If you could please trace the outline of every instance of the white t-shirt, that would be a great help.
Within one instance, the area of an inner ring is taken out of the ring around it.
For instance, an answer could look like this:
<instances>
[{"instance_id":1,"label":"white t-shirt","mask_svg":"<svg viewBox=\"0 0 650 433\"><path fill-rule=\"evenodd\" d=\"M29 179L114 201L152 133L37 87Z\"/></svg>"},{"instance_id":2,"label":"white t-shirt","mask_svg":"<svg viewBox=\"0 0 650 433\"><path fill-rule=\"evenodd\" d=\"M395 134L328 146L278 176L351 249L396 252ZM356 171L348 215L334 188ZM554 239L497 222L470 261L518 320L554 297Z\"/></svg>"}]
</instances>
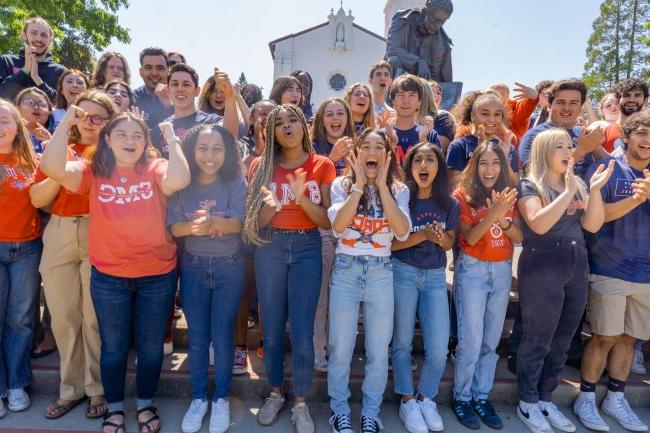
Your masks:
<instances>
[{"instance_id":1,"label":"white t-shirt","mask_svg":"<svg viewBox=\"0 0 650 433\"><path fill-rule=\"evenodd\" d=\"M365 211L360 206L350 225L341 233L333 231L334 236L338 238L336 253L340 253L357 256L365 255L386 257L391 255L391 244L394 237L401 241L406 240L409 235L411 224L409 213L409 190L404 184L398 183L392 185L392 191L399 208L409 221L409 229L403 237L397 237L384 216L383 208L378 203L379 193L375 185L368 185L370 196L368 207ZM333 222L338 212L343 206L345 201L349 195L345 184L350 181L345 177L336 177L330 188L331 204L328 210L328 219Z\"/></svg>"}]
</instances>

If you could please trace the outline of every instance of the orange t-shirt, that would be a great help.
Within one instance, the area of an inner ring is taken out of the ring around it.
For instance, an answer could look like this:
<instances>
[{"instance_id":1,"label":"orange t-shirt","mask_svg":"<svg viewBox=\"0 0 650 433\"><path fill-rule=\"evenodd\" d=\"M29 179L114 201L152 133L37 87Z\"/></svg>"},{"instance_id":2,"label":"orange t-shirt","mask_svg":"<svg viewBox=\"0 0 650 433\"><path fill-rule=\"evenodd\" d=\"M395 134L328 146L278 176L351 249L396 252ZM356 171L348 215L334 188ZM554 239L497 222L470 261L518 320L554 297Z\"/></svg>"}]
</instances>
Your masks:
<instances>
[{"instance_id":1,"label":"orange t-shirt","mask_svg":"<svg viewBox=\"0 0 650 433\"><path fill-rule=\"evenodd\" d=\"M176 246L166 226L167 200L160 188L160 181L166 172L168 162L163 159L156 159L136 169L115 167L110 178L98 178L92 173L89 162L78 162L84 166L81 185L77 194L89 195L89 210L90 216L88 244L91 264L103 273L120 277L133 278L166 274L172 271L176 265Z\"/></svg>"},{"instance_id":2,"label":"orange t-shirt","mask_svg":"<svg viewBox=\"0 0 650 433\"><path fill-rule=\"evenodd\" d=\"M321 204L321 185L331 185L336 176L334 164L330 159L322 155L310 154L307 159L301 166L294 169L287 169L278 165L274 170L269 188L274 192L282 204L282 208L272 219L271 226L278 229L297 230L305 230L312 229L317 227L297 203L286 178L287 174L292 173L298 168L302 168L306 173L307 179L305 193L313 203ZM262 157L257 157L251 164L248 175L250 185Z\"/></svg>"},{"instance_id":3,"label":"orange t-shirt","mask_svg":"<svg viewBox=\"0 0 650 433\"><path fill-rule=\"evenodd\" d=\"M63 217L85 215L89 213L89 209L88 196L69 192L65 188L61 188L54 200L51 210L52 214ZM84 159L84 153L88 146L80 144L75 144L68 148L67 161L78 161ZM40 164L34 174L34 183L38 183L48 178L40 169Z\"/></svg>"},{"instance_id":4,"label":"orange t-shirt","mask_svg":"<svg viewBox=\"0 0 650 433\"><path fill-rule=\"evenodd\" d=\"M32 183L30 171L19 167L19 156L13 152L8 154L0 154L0 179L5 179L0 186L0 242L25 242L38 238L41 234L38 210L32 206L29 191Z\"/></svg>"},{"instance_id":5,"label":"orange t-shirt","mask_svg":"<svg viewBox=\"0 0 650 433\"><path fill-rule=\"evenodd\" d=\"M505 99L504 103L509 110L510 128L517 138L518 143L528 130L531 114L533 113L539 102L539 97L534 99L525 98L517 100L513 99Z\"/></svg>"},{"instance_id":6,"label":"orange t-shirt","mask_svg":"<svg viewBox=\"0 0 650 433\"><path fill-rule=\"evenodd\" d=\"M496 262L512 259L513 255L513 246L511 241L496 222L485 235L475 245L468 245L461 231L459 244L464 253L480 260ZM478 210L469 205L469 199L462 188L459 188L454 191L453 195L458 202L460 209L460 221L466 224L473 226L479 223L486 215L488 211L487 206L481 206ZM517 215L517 211L514 205L506 214L506 218L509 222Z\"/></svg>"},{"instance_id":7,"label":"orange t-shirt","mask_svg":"<svg viewBox=\"0 0 650 433\"><path fill-rule=\"evenodd\" d=\"M603 148L609 153L611 153L617 147L616 143L619 138L622 144L622 130L620 126L615 122L613 122L604 129L604 133L605 139L603 144Z\"/></svg>"}]
</instances>

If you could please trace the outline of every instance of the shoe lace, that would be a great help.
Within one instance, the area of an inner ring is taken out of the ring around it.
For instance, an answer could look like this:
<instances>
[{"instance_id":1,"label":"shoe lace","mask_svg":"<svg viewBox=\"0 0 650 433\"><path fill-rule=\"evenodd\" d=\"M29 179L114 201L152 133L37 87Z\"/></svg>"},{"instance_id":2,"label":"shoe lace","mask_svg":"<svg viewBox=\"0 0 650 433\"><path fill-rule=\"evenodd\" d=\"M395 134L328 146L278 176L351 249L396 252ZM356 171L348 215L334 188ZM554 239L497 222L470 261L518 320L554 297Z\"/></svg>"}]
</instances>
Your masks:
<instances>
[{"instance_id":1,"label":"shoe lace","mask_svg":"<svg viewBox=\"0 0 650 433\"><path fill-rule=\"evenodd\" d=\"M243 364L245 361L246 356L246 352L244 351L245 350L237 349L234 354L236 364Z\"/></svg>"},{"instance_id":2,"label":"shoe lace","mask_svg":"<svg viewBox=\"0 0 650 433\"><path fill-rule=\"evenodd\" d=\"M530 418L529 418L532 423L539 426L540 425L546 425L549 423L543 415L540 409L536 406L535 406L530 409L529 414Z\"/></svg>"},{"instance_id":3,"label":"shoe lace","mask_svg":"<svg viewBox=\"0 0 650 433\"><path fill-rule=\"evenodd\" d=\"M291 418L293 423L307 423L311 422L311 418L307 406L297 406L292 409L292 418Z\"/></svg>"},{"instance_id":4,"label":"shoe lace","mask_svg":"<svg viewBox=\"0 0 650 433\"><path fill-rule=\"evenodd\" d=\"M383 427L383 426L380 419L372 417L365 417L365 416L361 418L362 430L364 432L368 431L377 432L384 428Z\"/></svg>"},{"instance_id":5,"label":"shoe lace","mask_svg":"<svg viewBox=\"0 0 650 433\"><path fill-rule=\"evenodd\" d=\"M632 410L628 402L624 397L619 397L621 398L616 398L617 408L619 413L624 416L627 421L634 422L640 422L640 420L636 414Z\"/></svg>"},{"instance_id":6,"label":"shoe lace","mask_svg":"<svg viewBox=\"0 0 650 433\"><path fill-rule=\"evenodd\" d=\"M10 398L15 401L17 401L21 403L27 400L27 393L22 389L10 389L8 393Z\"/></svg>"},{"instance_id":7,"label":"shoe lace","mask_svg":"<svg viewBox=\"0 0 650 433\"><path fill-rule=\"evenodd\" d=\"M642 352L637 350L634 351L634 355L633 362L636 364L643 365L644 363L644 357Z\"/></svg>"},{"instance_id":8,"label":"shoe lace","mask_svg":"<svg viewBox=\"0 0 650 433\"><path fill-rule=\"evenodd\" d=\"M329 418L329 423L334 426L337 430L352 429L351 420L348 414L334 414Z\"/></svg>"},{"instance_id":9,"label":"shoe lace","mask_svg":"<svg viewBox=\"0 0 650 433\"><path fill-rule=\"evenodd\" d=\"M271 394L270 396L265 399L265 405L263 406L271 407L275 409L279 408L282 406L283 402L282 397L278 395L274 394Z\"/></svg>"}]
</instances>

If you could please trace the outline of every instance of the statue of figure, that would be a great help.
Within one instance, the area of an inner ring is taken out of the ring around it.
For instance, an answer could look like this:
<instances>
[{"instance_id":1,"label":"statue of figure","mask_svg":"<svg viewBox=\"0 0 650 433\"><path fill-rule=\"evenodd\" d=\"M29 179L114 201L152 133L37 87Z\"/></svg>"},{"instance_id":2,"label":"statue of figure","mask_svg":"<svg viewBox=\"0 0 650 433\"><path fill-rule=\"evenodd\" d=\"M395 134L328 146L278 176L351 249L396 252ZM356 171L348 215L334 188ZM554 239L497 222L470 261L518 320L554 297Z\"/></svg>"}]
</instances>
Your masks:
<instances>
[{"instance_id":1,"label":"statue of figure","mask_svg":"<svg viewBox=\"0 0 650 433\"><path fill-rule=\"evenodd\" d=\"M344 25L343 23L339 23L337 27L336 34L336 43L344 43L345 35L345 30Z\"/></svg>"},{"instance_id":2,"label":"statue of figure","mask_svg":"<svg viewBox=\"0 0 650 433\"><path fill-rule=\"evenodd\" d=\"M454 11L451 0L427 0L425 6L421 9L410 9L397 12L392 18L387 40L386 60L390 63L395 77L405 73L411 73L426 79L431 79L441 82L452 82L451 40L442 27Z\"/></svg>"}]
</instances>

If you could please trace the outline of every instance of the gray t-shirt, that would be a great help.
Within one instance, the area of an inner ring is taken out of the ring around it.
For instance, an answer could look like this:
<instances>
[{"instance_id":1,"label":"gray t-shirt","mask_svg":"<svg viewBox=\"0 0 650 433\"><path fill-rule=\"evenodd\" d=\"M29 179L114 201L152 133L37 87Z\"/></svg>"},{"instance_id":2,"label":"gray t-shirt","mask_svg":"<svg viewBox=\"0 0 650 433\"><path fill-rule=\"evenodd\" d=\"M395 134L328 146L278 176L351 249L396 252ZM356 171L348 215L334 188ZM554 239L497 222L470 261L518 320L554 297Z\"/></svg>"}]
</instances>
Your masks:
<instances>
[{"instance_id":1,"label":"gray t-shirt","mask_svg":"<svg viewBox=\"0 0 650 433\"><path fill-rule=\"evenodd\" d=\"M523 232L525 240L532 240L538 238L559 237L584 239L584 237L580 220L584 212L584 202L577 193L574 198L570 203L565 212L562 216L548 232L543 235L539 235L530 230L527 224L523 224ZM526 196L541 196L533 182L525 178L518 183L518 197L522 198ZM554 200L561 193L551 189L551 200Z\"/></svg>"},{"instance_id":2,"label":"gray t-shirt","mask_svg":"<svg viewBox=\"0 0 650 433\"><path fill-rule=\"evenodd\" d=\"M247 185L243 176L239 175L233 180L225 182L218 180L208 185L201 185L193 182L189 187L174 194L168 203L167 227L178 222L190 221L196 219L198 210L208 210L215 217L235 218L243 222L245 213ZM185 250L194 255L206 257L225 257L239 254L241 247L241 237L240 233L209 236L185 236Z\"/></svg>"}]
</instances>

